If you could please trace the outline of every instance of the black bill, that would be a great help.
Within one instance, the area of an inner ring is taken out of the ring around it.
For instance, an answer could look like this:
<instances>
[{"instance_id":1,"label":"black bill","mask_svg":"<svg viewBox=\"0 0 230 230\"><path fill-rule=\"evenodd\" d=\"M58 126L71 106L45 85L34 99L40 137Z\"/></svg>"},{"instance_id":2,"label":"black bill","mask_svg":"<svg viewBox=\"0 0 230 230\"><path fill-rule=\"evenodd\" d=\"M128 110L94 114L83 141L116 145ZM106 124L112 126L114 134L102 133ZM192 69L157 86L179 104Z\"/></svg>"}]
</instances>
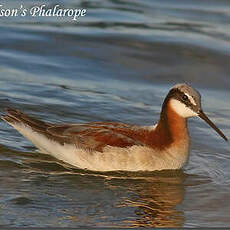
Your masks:
<instances>
[{"instance_id":1,"label":"black bill","mask_svg":"<svg viewBox=\"0 0 230 230\"><path fill-rule=\"evenodd\" d=\"M225 141L228 141L227 137L219 130L221 129L218 129L215 125L206 115L201 109L198 114L200 118L201 118L209 124Z\"/></svg>"}]
</instances>

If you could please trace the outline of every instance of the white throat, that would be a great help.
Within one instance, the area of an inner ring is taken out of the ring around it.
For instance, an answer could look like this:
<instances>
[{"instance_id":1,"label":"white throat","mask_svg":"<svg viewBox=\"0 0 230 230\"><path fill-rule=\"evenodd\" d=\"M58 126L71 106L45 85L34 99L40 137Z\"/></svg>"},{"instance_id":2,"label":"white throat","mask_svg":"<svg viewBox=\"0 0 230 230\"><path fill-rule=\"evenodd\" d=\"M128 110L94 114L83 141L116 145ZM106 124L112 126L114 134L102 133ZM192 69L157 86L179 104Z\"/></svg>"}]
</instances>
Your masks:
<instances>
[{"instance_id":1,"label":"white throat","mask_svg":"<svg viewBox=\"0 0 230 230\"><path fill-rule=\"evenodd\" d=\"M198 114L194 112L194 111L189 108L184 104L178 100L176 99L170 99L170 102L169 100L170 105L174 110L174 111L182 117L186 118L196 116L198 116Z\"/></svg>"}]
</instances>

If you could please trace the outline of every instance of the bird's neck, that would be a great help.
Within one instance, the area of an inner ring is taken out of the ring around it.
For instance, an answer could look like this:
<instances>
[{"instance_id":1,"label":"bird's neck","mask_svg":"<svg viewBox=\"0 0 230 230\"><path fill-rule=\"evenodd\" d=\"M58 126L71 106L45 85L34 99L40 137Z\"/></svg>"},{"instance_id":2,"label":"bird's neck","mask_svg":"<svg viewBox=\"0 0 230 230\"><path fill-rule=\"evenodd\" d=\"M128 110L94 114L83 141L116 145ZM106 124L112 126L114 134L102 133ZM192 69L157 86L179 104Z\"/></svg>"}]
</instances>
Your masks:
<instances>
[{"instance_id":1,"label":"bird's neck","mask_svg":"<svg viewBox=\"0 0 230 230\"><path fill-rule=\"evenodd\" d=\"M179 115L170 105L168 102L162 109L161 116L160 114L160 119L156 127L156 133L161 137L160 139L165 141L164 145L172 145L180 143L186 141L187 144L188 140L188 137L187 120Z\"/></svg>"}]
</instances>

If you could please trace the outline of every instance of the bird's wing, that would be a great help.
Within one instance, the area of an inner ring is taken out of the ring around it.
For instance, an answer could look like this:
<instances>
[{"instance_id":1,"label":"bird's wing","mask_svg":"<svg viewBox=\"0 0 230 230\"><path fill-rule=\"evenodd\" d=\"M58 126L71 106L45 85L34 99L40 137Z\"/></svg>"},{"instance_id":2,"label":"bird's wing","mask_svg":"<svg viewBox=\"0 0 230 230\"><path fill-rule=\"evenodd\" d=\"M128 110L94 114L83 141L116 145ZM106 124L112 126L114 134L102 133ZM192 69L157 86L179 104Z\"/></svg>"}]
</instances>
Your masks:
<instances>
[{"instance_id":1,"label":"bird's wing","mask_svg":"<svg viewBox=\"0 0 230 230\"><path fill-rule=\"evenodd\" d=\"M106 146L127 147L135 145L143 145L148 144L146 141L146 134L148 134L145 129L138 126L134 126L121 123L107 122L108 123L100 122L95 122L83 124L53 124L41 121L37 119L27 115L18 110L13 109L9 108L6 115L2 116L2 119L14 126L14 124L22 124L31 128L35 132L47 137L47 138L57 142L61 144L74 144L78 148L90 150L103 151L103 148Z\"/></svg>"},{"instance_id":2,"label":"bird's wing","mask_svg":"<svg viewBox=\"0 0 230 230\"><path fill-rule=\"evenodd\" d=\"M121 123L116 123L108 122L110 123L96 122L92 123L80 124L73 124L53 125L47 128L48 134L52 136L57 137L57 139L61 139L61 138L65 139L70 143L74 143L78 148L82 148L84 149L102 151L104 147L108 145L111 146L122 147L126 147L136 145L142 145L144 144L135 137L135 129L138 129L134 126L132 126Z\"/></svg>"}]
</instances>

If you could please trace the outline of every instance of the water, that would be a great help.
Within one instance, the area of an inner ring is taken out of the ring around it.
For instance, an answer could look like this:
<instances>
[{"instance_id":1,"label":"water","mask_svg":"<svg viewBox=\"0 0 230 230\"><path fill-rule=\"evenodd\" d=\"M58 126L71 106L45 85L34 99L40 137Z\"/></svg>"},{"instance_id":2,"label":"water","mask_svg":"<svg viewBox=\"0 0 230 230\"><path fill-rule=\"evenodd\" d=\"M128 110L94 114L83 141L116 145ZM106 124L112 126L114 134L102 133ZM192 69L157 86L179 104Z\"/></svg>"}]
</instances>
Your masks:
<instances>
[{"instance_id":1,"label":"water","mask_svg":"<svg viewBox=\"0 0 230 230\"><path fill-rule=\"evenodd\" d=\"M68 18L38 17L40 18L22 17L0 18L0 94L1 110L9 106L19 108L25 112L46 121L59 122L119 121L144 125L151 125L157 121L164 96L175 83L186 82L191 84L201 92L203 109L224 133L230 138L230 106L229 102L230 78L230 31L229 27L230 17L230 2L222 0L202 1L187 0L183 1L135 1L67 1L58 1L40 1L36 4L46 4L48 8L58 4L65 8L87 8L87 16L75 22ZM13 227L145 227L230 227L229 215L230 211L230 144L223 141L214 131L198 118L189 120L190 133L192 138L189 163L183 170L173 171L141 173L116 172L110 173L91 172L74 168L49 156L37 153L34 146L3 121L0 125L0 226ZM2 4L16 9L22 3L14 0ZM30 1L23 1L24 8L29 8L35 4Z\"/></svg>"}]
</instances>

